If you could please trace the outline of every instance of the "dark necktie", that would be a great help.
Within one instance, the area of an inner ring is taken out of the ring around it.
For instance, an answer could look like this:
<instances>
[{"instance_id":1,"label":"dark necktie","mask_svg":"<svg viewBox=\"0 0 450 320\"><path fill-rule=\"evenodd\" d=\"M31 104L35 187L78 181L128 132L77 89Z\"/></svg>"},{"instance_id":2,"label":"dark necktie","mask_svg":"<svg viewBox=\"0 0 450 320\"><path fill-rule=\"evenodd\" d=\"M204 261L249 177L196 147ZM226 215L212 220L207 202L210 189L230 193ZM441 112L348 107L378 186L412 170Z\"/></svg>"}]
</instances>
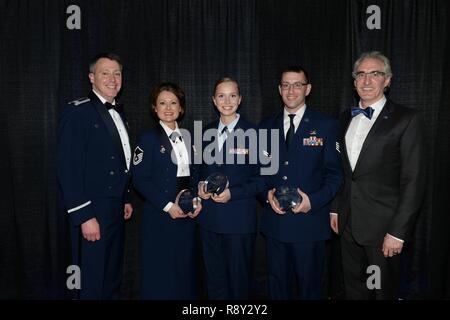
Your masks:
<instances>
[{"instance_id":1,"label":"dark necktie","mask_svg":"<svg viewBox=\"0 0 450 320\"><path fill-rule=\"evenodd\" d=\"M295 132L294 120L295 114L289 114L290 120L290 126L287 132L286 137L286 147L289 148L292 142Z\"/></svg>"},{"instance_id":2,"label":"dark necktie","mask_svg":"<svg viewBox=\"0 0 450 320\"><path fill-rule=\"evenodd\" d=\"M182 140L181 135L174 131L174 132L171 133L170 138L171 139L173 143L175 143L178 137L180 140L181 141Z\"/></svg>"},{"instance_id":3,"label":"dark necktie","mask_svg":"<svg viewBox=\"0 0 450 320\"><path fill-rule=\"evenodd\" d=\"M373 115L374 111L374 109L370 107L368 107L364 109L357 107L352 107L351 112L352 117L354 117L361 113L362 113L369 119L371 119Z\"/></svg>"},{"instance_id":4,"label":"dark necktie","mask_svg":"<svg viewBox=\"0 0 450 320\"><path fill-rule=\"evenodd\" d=\"M120 114L123 112L123 105L117 103L114 105L110 104L112 103L106 102L104 103L106 104L104 104L108 111L111 109L113 109Z\"/></svg>"},{"instance_id":5,"label":"dark necktie","mask_svg":"<svg viewBox=\"0 0 450 320\"><path fill-rule=\"evenodd\" d=\"M222 135L226 132L227 132L228 129L226 125L222 130L220 134Z\"/></svg>"}]
</instances>

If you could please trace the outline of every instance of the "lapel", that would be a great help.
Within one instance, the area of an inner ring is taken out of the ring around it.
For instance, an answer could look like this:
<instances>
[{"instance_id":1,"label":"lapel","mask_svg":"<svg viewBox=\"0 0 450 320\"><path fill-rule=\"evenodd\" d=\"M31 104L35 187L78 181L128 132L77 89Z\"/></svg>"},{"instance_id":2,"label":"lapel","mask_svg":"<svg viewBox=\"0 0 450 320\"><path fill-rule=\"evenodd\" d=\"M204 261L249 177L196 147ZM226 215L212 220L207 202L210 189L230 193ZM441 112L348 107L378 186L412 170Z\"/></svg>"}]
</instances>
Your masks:
<instances>
[{"instance_id":1,"label":"lapel","mask_svg":"<svg viewBox=\"0 0 450 320\"><path fill-rule=\"evenodd\" d=\"M393 109L389 100L387 100L382 110L377 119L373 125L366 138L361 149L357 162L355 166L354 175L356 174L358 169L361 165L367 156L367 151L374 143L377 138L382 135L383 130L387 124L386 120L390 118L393 111Z\"/></svg>"},{"instance_id":2,"label":"lapel","mask_svg":"<svg viewBox=\"0 0 450 320\"><path fill-rule=\"evenodd\" d=\"M314 118L313 114L310 110L310 107L306 107L306 109L303 116L298 128L294 136L294 141L296 141L300 144L300 148L297 149L302 149L303 143L303 138L301 137L308 137L308 139L311 135L311 131L318 128L314 128Z\"/></svg>"},{"instance_id":3,"label":"lapel","mask_svg":"<svg viewBox=\"0 0 450 320\"><path fill-rule=\"evenodd\" d=\"M345 167L346 165L347 172L352 172L348 155L347 150L346 141L345 137L349 126L352 119L351 115L351 111L350 109L345 111L341 117L341 136L340 134L341 139L341 143L342 147L341 148L341 152L343 152L344 162Z\"/></svg>"},{"instance_id":4,"label":"lapel","mask_svg":"<svg viewBox=\"0 0 450 320\"><path fill-rule=\"evenodd\" d=\"M188 130L183 128L179 128L182 135L182 140L186 148L188 154L190 173L191 171L191 177L194 169L193 165L195 164L197 155L197 150L194 144L194 141L192 141L193 136L192 132ZM187 138L186 135L190 135Z\"/></svg>"},{"instance_id":5,"label":"lapel","mask_svg":"<svg viewBox=\"0 0 450 320\"><path fill-rule=\"evenodd\" d=\"M158 123L156 127L159 137L160 147L159 145L160 150L159 152L166 155L170 159L171 159L172 149L173 151L172 145L170 142L169 138L166 133L162 126Z\"/></svg>"},{"instance_id":6,"label":"lapel","mask_svg":"<svg viewBox=\"0 0 450 320\"><path fill-rule=\"evenodd\" d=\"M211 123L204 128L204 131L215 130L211 141L203 141L203 152L206 153L210 154L210 156L215 158L217 156L215 152L218 152L218 138L217 134L218 134L217 130L219 122L219 120L218 120Z\"/></svg>"},{"instance_id":7,"label":"lapel","mask_svg":"<svg viewBox=\"0 0 450 320\"><path fill-rule=\"evenodd\" d=\"M278 142L279 148L279 152L281 156L281 154L285 154L287 153L285 136L284 131L284 109L276 115L274 119L275 125L273 126L279 130L279 144ZM275 151L271 150L270 153L274 152Z\"/></svg>"},{"instance_id":8,"label":"lapel","mask_svg":"<svg viewBox=\"0 0 450 320\"><path fill-rule=\"evenodd\" d=\"M95 94L92 90L89 95L95 109L96 109L104 123L111 138L116 147L118 154L121 154L122 164L126 169L126 161L120 136L113 120L107 109Z\"/></svg>"}]
</instances>

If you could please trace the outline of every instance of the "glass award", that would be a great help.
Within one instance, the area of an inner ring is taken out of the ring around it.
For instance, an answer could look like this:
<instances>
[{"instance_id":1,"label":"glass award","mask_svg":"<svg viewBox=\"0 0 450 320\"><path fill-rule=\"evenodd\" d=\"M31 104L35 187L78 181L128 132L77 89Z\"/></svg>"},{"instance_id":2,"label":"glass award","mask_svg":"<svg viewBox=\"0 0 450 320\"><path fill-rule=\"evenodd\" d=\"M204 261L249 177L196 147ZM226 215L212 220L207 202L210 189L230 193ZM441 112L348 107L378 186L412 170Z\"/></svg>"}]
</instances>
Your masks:
<instances>
[{"instance_id":1,"label":"glass award","mask_svg":"<svg viewBox=\"0 0 450 320\"><path fill-rule=\"evenodd\" d=\"M204 187L203 185L204 191L205 193L220 194L227 188L228 188L229 182L227 176L222 173L218 172L215 172L207 177L204 182Z\"/></svg>"},{"instance_id":2,"label":"glass award","mask_svg":"<svg viewBox=\"0 0 450 320\"><path fill-rule=\"evenodd\" d=\"M301 203L302 199L301 195L298 193L297 188L293 187L285 186L281 186L276 189L276 190L274 195L278 202L280 207L283 211L286 211L295 207L299 204Z\"/></svg>"},{"instance_id":3,"label":"glass award","mask_svg":"<svg viewBox=\"0 0 450 320\"><path fill-rule=\"evenodd\" d=\"M190 212L194 212L197 206L196 205L196 198L193 193L190 189L184 189L179 192L176 198L175 202L182 210L185 214L189 213Z\"/></svg>"}]
</instances>

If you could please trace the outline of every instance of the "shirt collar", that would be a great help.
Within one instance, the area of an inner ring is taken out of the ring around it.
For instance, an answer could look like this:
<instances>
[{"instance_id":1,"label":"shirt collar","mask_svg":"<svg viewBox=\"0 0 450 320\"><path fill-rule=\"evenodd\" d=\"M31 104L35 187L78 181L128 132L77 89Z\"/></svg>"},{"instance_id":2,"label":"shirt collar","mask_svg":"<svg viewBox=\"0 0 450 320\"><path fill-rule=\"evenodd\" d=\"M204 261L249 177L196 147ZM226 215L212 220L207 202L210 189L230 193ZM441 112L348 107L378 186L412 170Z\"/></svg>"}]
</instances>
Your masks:
<instances>
[{"instance_id":1,"label":"shirt collar","mask_svg":"<svg viewBox=\"0 0 450 320\"><path fill-rule=\"evenodd\" d=\"M374 109L374 113L379 113L381 111L387 100L384 94L381 99L374 103L369 106ZM362 108L361 104L361 100L359 103L359 107Z\"/></svg>"},{"instance_id":2,"label":"shirt collar","mask_svg":"<svg viewBox=\"0 0 450 320\"><path fill-rule=\"evenodd\" d=\"M298 109L295 113L291 113L286 110L286 108L284 108L283 117L283 118L287 118L289 114L294 114L300 118L302 117L306 109L306 104L303 105L303 106Z\"/></svg>"},{"instance_id":3,"label":"shirt collar","mask_svg":"<svg viewBox=\"0 0 450 320\"><path fill-rule=\"evenodd\" d=\"M175 126L175 130L173 130L166 125L160 120L159 123L161 125L165 132L168 137L170 137L170 136L173 132L177 132L180 136L182 136L178 126L177 122L175 122L176 128Z\"/></svg>"},{"instance_id":4,"label":"shirt collar","mask_svg":"<svg viewBox=\"0 0 450 320\"><path fill-rule=\"evenodd\" d=\"M102 103L102 104L106 104L104 103L108 101L105 99L93 89L92 91L93 91L95 95L99 98ZM115 98L111 104L114 105L116 104Z\"/></svg>"},{"instance_id":5,"label":"shirt collar","mask_svg":"<svg viewBox=\"0 0 450 320\"><path fill-rule=\"evenodd\" d=\"M227 127L227 131L230 132L234 130L234 128L239 120L240 116L237 112L236 114L236 118L230 123L225 127ZM219 120L218 131L218 132L222 132L222 131L225 126L222 122L223 121Z\"/></svg>"}]
</instances>

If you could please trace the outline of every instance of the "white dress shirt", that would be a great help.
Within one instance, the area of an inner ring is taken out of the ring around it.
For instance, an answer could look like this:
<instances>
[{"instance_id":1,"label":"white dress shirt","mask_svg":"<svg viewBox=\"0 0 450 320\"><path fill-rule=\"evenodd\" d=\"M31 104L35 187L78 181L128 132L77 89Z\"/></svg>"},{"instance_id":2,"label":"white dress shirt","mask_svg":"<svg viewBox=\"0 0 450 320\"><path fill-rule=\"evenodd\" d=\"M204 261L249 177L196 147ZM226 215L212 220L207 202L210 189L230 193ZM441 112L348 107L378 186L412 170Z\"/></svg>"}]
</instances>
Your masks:
<instances>
[{"instance_id":1,"label":"white dress shirt","mask_svg":"<svg viewBox=\"0 0 450 320\"><path fill-rule=\"evenodd\" d=\"M371 106L374 110L373 114L371 119L368 119L365 115L361 113L354 117L353 118L350 123L345 136L346 145L346 149L351 167L353 172L354 170L361 150L365 140L372 127L382 110L386 102L385 95L382 98ZM361 107L360 103L358 107Z\"/></svg>"},{"instance_id":2,"label":"white dress shirt","mask_svg":"<svg viewBox=\"0 0 450 320\"><path fill-rule=\"evenodd\" d=\"M296 132L298 128L306 109L306 104L305 104L295 112L295 116L293 121L295 129L294 133ZM293 114L294 113L289 113L284 107L284 113L283 117L284 125L284 135L285 139L290 126L290 119L289 114Z\"/></svg>"},{"instance_id":3,"label":"white dress shirt","mask_svg":"<svg viewBox=\"0 0 450 320\"><path fill-rule=\"evenodd\" d=\"M229 132L230 133L231 133L239 120L240 116L240 115L236 113L236 117L230 124L226 125L227 129L222 134L222 130L226 127L225 126L220 119L219 121L217 133L218 137L218 142L219 150L220 152L225 142Z\"/></svg>"},{"instance_id":4,"label":"white dress shirt","mask_svg":"<svg viewBox=\"0 0 450 320\"><path fill-rule=\"evenodd\" d=\"M111 110L108 110L118 131L121 141L126 161L126 165L128 170L130 169L131 155L131 149L129 141L129 139L125 126L121 117L117 111L113 109L109 109ZM94 90L93 91L103 104L107 101ZM116 104L115 100L110 104L114 105Z\"/></svg>"},{"instance_id":5,"label":"white dress shirt","mask_svg":"<svg viewBox=\"0 0 450 320\"><path fill-rule=\"evenodd\" d=\"M175 130L171 129L167 126L160 120L160 124L164 130L168 137L173 149L175 155L177 160L177 177L183 177L190 176L189 162L189 158L188 151L185 144L180 137L182 137L181 133L177 124ZM177 132L179 136L174 143L170 137L173 132Z\"/></svg>"},{"instance_id":6,"label":"white dress shirt","mask_svg":"<svg viewBox=\"0 0 450 320\"><path fill-rule=\"evenodd\" d=\"M188 151L184 142L180 139L182 136L177 123L174 131L166 125L160 120L159 122L168 137L173 149L177 162L177 177L186 177L190 176L189 162L189 158ZM168 212L174 203L169 201L163 209L163 211ZM177 132L180 136L174 142L170 137L173 132Z\"/></svg>"}]
</instances>

